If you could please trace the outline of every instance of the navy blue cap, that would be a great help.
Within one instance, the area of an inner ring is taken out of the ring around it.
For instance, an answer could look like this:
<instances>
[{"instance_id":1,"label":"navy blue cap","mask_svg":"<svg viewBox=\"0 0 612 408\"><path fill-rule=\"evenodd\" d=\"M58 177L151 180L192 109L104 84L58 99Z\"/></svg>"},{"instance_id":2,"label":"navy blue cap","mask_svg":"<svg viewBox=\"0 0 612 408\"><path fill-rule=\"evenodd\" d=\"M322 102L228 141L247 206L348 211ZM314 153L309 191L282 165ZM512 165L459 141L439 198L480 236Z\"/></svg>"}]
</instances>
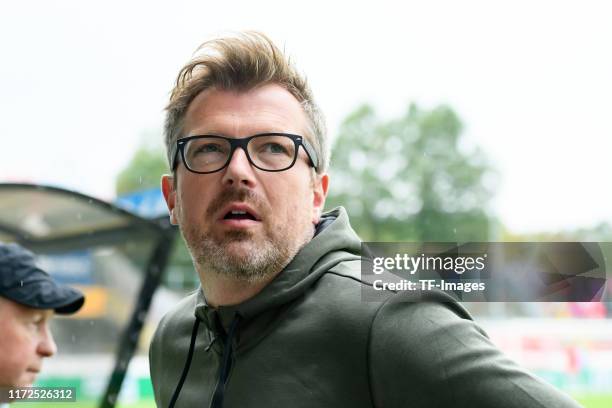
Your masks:
<instances>
[{"instance_id":1,"label":"navy blue cap","mask_svg":"<svg viewBox=\"0 0 612 408\"><path fill-rule=\"evenodd\" d=\"M59 284L53 280L51 276L36 265L33 253L16 244L6 244L0 242L0 296L4 297L22 305L37 309L52 309L59 314L70 314L79 310L85 301L84 296L80 291L65 285Z\"/></svg>"}]
</instances>

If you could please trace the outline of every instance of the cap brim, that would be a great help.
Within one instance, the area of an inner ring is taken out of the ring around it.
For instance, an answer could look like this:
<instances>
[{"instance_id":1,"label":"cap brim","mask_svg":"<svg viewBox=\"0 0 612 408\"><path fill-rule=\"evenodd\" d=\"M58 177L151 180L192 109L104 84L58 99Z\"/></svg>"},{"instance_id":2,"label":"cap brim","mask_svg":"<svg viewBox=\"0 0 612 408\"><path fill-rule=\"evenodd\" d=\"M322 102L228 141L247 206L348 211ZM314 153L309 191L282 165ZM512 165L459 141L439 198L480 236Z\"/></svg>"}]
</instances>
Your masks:
<instances>
[{"instance_id":1,"label":"cap brim","mask_svg":"<svg viewBox=\"0 0 612 408\"><path fill-rule=\"evenodd\" d=\"M46 272L36 265L33 253L18 245L14 244L3 245L0 241L0 295L22 305L37 309L51 309L60 314L69 314L78 311L84 303L84 296L80 291L69 286L58 283Z\"/></svg>"},{"instance_id":2,"label":"cap brim","mask_svg":"<svg viewBox=\"0 0 612 408\"><path fill-rule=\"evenodd\" d=\"M51 309L60 314L71 314L77 312L83 305L85 300L84 296L80 291L69 286L56 283L47 277L28 282L24 282L24 286L15 287L10 290L3 291L2 296L3 296L25 306L37 309Z\"/></svg>"},{"instance_id":3,"label":"cap brim","mask_svg":"<svg viewBox=\"0 0 612 408\"><path fill-rule=\"evenodd\" d=\"M73 288L65 287L67 289L72 293L66 294L65 301L55 305L51 308L53 308L57 314L72 314L78 311L83 305L85 301L84 295L79 291Z\"/></svg>"}]
</instances>

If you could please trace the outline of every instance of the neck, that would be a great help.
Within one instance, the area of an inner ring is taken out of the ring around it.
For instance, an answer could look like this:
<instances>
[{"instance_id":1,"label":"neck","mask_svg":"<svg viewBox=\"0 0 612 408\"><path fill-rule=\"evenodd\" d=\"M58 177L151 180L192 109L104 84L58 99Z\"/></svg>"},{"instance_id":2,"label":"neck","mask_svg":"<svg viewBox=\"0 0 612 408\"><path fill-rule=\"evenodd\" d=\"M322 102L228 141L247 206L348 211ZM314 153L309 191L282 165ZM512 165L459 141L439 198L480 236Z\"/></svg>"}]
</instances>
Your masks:
<instances>
[{"instance_id":1,"label":"neck","mask_svg":"<svg viewBox=\"0 0 612 408\"><path fill-rule=\"evenodd\" d=\"M206 303L212 307L223 306L227 306L239 304L255 296L266 286L271 282L278 273L265 277L265 279L254 282L245 281L221 275L211 271L204 271L199 273L202 288L205 295Z\"/></svg>"}]
</instances>

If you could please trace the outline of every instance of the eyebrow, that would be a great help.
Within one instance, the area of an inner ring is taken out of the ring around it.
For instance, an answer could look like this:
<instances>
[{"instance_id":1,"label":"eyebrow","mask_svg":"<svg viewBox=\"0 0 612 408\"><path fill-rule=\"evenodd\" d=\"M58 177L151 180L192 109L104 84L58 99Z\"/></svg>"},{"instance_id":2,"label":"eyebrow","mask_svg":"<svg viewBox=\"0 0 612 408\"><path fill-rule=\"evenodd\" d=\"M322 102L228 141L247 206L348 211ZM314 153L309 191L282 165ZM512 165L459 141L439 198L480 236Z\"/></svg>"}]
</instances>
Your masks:
<instances>
[{"instance_id":1,"label":"eyebrow","mask_svg":"<svg viewBox=\"0 0 612 408\"><path fill-rule=\"evenodd\" d=\"M256 128L257 130L252 132L241 134L231 134L214 130L200 131L193 131L181 137L186 137L202 135L220 136L230 138L240 138L249 137L254 135L272 133L288 133L293 134L302 135L303 132L297 132L288 130L288 128L273 127L269 128Z\"/></svg>"}]
</instances>

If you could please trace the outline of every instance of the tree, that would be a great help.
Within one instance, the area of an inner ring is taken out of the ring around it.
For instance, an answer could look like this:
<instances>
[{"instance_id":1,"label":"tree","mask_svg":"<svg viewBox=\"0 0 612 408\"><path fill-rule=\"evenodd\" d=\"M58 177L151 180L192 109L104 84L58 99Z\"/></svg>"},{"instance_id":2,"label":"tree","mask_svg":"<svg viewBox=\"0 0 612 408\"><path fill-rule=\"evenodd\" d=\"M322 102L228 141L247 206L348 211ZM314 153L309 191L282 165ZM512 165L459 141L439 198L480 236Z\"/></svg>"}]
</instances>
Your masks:
<instances>
[{"instance_id":1,"label":"tree","mask_svg":"<svg viewBox=\"0 0 612 408\"><path fill-rule=\"evenodd\" d=\"M489 221L485 206L492 194L485 184L485 178L493 173L479 151L465 152L461 145L461 121L449 107L440 106L430 110L422 110L412 104L401 118L384 121L378 118L371 106L363 105L348 116L342 125L333 149L329 206L343 205L347 207L354 227L364 240L377 241L483 241L488 239Z\"/></svg>"},{"instance_id":2,"label":"tree","mask_svg":"<svg viewBox=\"0 0 612 408\"><path fill-rule=\"evenodd\" d=\"M144 134L145 142L136 152L126 167L121 171L117 177L115 186L117 195L129 194L141 190L154 189L160 189L161 179L162 174L169 173L166 157L162 148L153 146L151 142L146 140L151 140L151 134ZM192 290L198 283L198 278L193 268L191 257L182 239L176 239L172 253L168 271L164 278L164 284L174 289Z\"/></svg>"},{"instance_id":3,"label":"tree","mask_svg":"<svg viewBox=\"0 0 612 408\"><path fill-rule=\"evenodd\" d=\"M120 195L140 190L160 187L161 174L168 173L168 167L164 153L161 149L142 145L135 153L128 165L118 174L116 182L116 194Z\"/></svg>"}]
</instances>

